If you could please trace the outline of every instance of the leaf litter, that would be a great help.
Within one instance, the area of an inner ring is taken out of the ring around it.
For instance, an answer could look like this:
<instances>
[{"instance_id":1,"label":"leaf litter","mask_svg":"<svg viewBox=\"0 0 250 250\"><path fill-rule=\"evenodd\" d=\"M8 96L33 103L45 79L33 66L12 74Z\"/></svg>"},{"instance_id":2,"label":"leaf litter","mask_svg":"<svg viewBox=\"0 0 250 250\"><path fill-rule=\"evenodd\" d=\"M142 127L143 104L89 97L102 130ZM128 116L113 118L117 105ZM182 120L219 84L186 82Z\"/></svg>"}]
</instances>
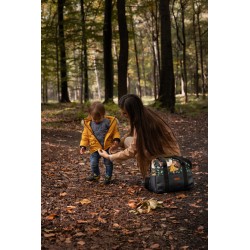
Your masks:
<instances>
[{"instance_id":1,"label":"leaf litter","mask_svg":"<svg viewBox=\"0 0 250 250\"><path fill-rule=\"evenodd\" d=\"M46 126L46 121L42 120L42 161L41 165L42 183L41 187L42 197L41 202L42 249L70 249L91 249L95 248L108 249L207 249L208 239L208 218L207 213L208 195L207 184L208 177L207 154L207 115L202 114L198 117L187 117L174 114L168 115L162 113L173 129L181 147L182 155L192 160L194 167L193 171L195 183L194 189L190 191L164 194L160 195L148 192L141 183L142 179L133 159L114 166L113 176L111 184L105 187L102 182L105 169L100 161L100 168L102 176L100 182L96 183L85 182L85 178L90 174L89 151L83 157L79 155L79 144L82 127L80 122L75 121L63 123L61 119L57 127ZM128 127L120 122L120 131L123 135Z\"/></svg>"}]
</instances>

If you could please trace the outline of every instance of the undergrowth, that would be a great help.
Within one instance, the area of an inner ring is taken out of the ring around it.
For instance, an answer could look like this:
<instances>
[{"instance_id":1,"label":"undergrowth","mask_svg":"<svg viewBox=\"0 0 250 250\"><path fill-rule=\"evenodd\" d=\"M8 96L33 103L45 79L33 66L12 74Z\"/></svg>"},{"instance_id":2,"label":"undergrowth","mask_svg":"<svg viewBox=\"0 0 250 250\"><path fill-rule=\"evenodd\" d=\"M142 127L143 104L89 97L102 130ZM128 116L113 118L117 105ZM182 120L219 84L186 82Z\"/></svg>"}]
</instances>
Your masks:
<instances>
[{"instance_id":1,"label":"undergrowth","mask_svg":"<svg viewBox=\"0 0 250 250\"><path fill-rule=\"evenodd\" d=\"M73 102L69 103L56 103L42 104L41 109L41 114L42 118L54 118L60 120L78 120L80 121L88 116L88 109L90 102L85 103L81 105L81 104ZM180 114L191 116L195 116L201 113L208 112L208 97L202 98L195 98L195 96L191 95L188 96L188 103L185 103L184 96L177 95L176 98L175 113ZM120 110L117 104L117 100L115 98L115 102L111 102L105 103L106 115L114 116L122 120L123 118L121 115ZM155 102L153 98L149 97L143 97L142 99L145 106L149 106L154 108L163 112L167 112L167 110L161 107L159 102Z\"/></svg>"}]
</instances>

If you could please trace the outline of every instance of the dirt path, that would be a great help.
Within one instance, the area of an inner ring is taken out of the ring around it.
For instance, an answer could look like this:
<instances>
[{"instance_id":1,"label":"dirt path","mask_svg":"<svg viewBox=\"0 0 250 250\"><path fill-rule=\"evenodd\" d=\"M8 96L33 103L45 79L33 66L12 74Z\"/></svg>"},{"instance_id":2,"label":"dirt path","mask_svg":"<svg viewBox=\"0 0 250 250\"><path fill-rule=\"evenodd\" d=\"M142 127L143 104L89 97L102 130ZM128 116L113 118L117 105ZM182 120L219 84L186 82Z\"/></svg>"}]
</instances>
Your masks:
<instances>
[{"instance_id":1,"label":"dirt path","mask_svg":"<svg viewBox=\"0 0 250 250\"><path fill-rule=\"evenodd\" d=\"M98 183L85 182L85 178L89 173L89 154L86 154L84 161L79 154L79 144L82 128L79 122L60 123L59 126L50 126L43 120L42 127L42 233L42 249L129 249L208 249L208 197L207 126L207 114L203 114L196 118L183 117L179 115L167 116L163 114L168 120L175 132L181 147L182 155L192 160L194 166L193 171L195 183L194 189L190 191L171 193L161 195L148 192L141 184L141 176L135 165L134 160L129 160L120 165L114 165L113 182L109 185L104 187L102 180ZM163 202L163 207L154 210L146 214L135 214L130 212L131 208L128 204L134 202L144 199L154 198ZM120 128L122 133L126 127L122 123ZM103 175L104 169L102 165L101 170Z\"/></svg>"}]
</instances>

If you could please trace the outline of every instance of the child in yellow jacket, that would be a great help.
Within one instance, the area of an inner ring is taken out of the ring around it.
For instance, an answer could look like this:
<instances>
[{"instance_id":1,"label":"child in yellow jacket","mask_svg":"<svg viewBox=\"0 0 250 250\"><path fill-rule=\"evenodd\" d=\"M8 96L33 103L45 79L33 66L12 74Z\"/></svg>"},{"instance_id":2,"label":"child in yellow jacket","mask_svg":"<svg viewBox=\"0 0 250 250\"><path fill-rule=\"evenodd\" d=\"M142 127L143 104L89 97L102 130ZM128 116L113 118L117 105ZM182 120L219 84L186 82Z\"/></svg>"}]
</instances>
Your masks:
<instances>
[{"instance_id":1,"label":"child in yellow jacket","mask_svg":"<svg viewBox=\"0 0 250 250\"><path fill-rule=\"evenodd\" d=\"M84 121L84 127L80 143L80 154L83 154L86 150L87 147L89 147L90 153L90 164L92 175L87 178L87 180L92 181L97 181L100 179L99 160L101 157L98 152L98 149L102 149L107 152L117 150L120 140L120 134L118 130L118 123L116 118L112 116L105 116L105 109L104 105L100 102L93 102L89 109L89 115ZM106 168L106 173L105 177L104 184L109 184L111 180L113 169L113 164L109 159L104 158L104 164Z\"/></svg>"}]
</instances>

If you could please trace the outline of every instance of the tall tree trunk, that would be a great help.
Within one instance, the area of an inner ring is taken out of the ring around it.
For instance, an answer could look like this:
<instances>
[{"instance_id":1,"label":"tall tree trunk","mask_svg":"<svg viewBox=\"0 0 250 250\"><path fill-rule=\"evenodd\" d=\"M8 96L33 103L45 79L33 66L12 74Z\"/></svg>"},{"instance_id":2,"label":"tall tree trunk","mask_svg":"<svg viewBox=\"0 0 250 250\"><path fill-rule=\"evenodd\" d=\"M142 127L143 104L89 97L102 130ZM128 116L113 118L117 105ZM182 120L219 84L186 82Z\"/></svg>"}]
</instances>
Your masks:
<instances>
[{"instance_id":1,"label":"tall tree trunk","mask_svg":"<svg viewBox=\"0 0 250 250\"><path fill-rule=\"evenodd\" d=\"M153 63L153 74L154 90L154 98L155 102L157 98L157 75L156 71L157 67L156 55L155 51L154 40L152 45Z\"/></svg>"},{"instance_id":2,"label":"tall tree trunk","mask_svg":"<svg viewBox=\"0 0 250 250\"><path fill-rule=\"evenodd\" d=\"M145 63L144 54L144 48L143 41L142 37L143 37L141 30L140 31L140 44L142 52L142 60L141 58L142 64L141 62L142 67L142 71L144 86L144 96L146 96L147 95L146 90L146 77L145 70L145 66L144 61Z\"/></svg>"},{"instance_id":3,"label":"tall tree trunk","mask_svg":"<svg viewBox=\"0 0 250 250\"><path fill-rule=\"evenodd\" d=\"M83 86L84 84L84 102L87 102L89 99L89 93L88 74L88 64L87 45L87 39L86 32L85 19L84 0L80 0L81 10L81 14L82 26L81 24L82 32L82 44L81 63L81 74L82 78L81 87L81 93L80 102L82 103ZM83 81L84 78L84 83Z\"/></svg>"},{"instance_id":4,"label":"tall tree trunk","mask_svg":"<svg viewBox=\"0 0 250 250\"><path fill-rule=\"evenodd\" d=\"M88 60L87 43L86 26L85 21L85 17L84 4L82 1L82 29L83 35L82 39L83 47L83 51L84 59L83 57L84 69L84 100L86 103L89 99L89 91L88 74Z\"/></svg>"},{"instance_id":5,"label":"tall tree trunk","mask_svg":"<svg viewBox=\"0 0 250 250\"><path fill-rule=\"evenodd\" d=\"M72 42L73 46L73 50L72 48L73 54L74 69L76 73L76 79L74 81L74 87L72 89L74 93L74 96L73 101L76 101L77 99L77 92L79 80L78 62L76 52L76 48L75 41Z\"/></svg>"},{"instance_id":6,"label":"tall tree trunk","mask_svg":"<svg viewBox=\"0 0 250 250\"><path fill-rule=\"evenodd\" d=\"M200 14L201 10L199 9L202 7L198 6L197 21L198 28L200 47L200 58L201 68L202 84L202 94L204 98L205 96L205 84L204 73L203 58L202 41L201 33L200 18Z\"/></svg>"},{"instance_id":7,"label":"tall tree trunk","mask_svg":"<svg viewBox=\"0 0 250 250\"><path fill-rule=\"evenodd\" d=\"M181 10L181 18L182 30L181 28L182 35L182 39L180 35L178 22L176 17L174 11L175 0L173 1L172 10L172 11L175 22L178 45L182 47L182 59L183 63L181 62L180 62L182 66L182 72L181 72L184 83L185 97L185 102L188 102L187 89L187 79L186 60L186 45L185 28L185 22L184 16L185 12L185 8L187 1L183 2L183 0L180 0Z\"/></svg>"},{"instance_id":8,"label":"tall tree trunk","mask_svg":"<svg viewBox=\"0 0 250 250\"><path fill-rule=\"evenodd\" d=\"M160 83L159 100L161 103L161 105L171 112L174 112L175 108L175 87L173 67L172 45L171 42L171 26L169 6L169 0L160 0L160 5L161 29L161 62Z\"/></svg>"},{"instance_id":9,"label":"tall tree trunk","mask_svg":"<svg viewBox=\"0 0 250 250\"><path fill-rule=\"evenodd\" d=\"M59 38L60 58L60 63L61 83L61 98L60 102L70 102L68 91L67 77L67 73L66 54L65 48L64 29L64 22L63 18L64 14L63 15L64 0L58 0L58 18L59 34Z\"/></svg>"},{"instance_id":10,"label":"tall tree trunk","mask_svg":"<svg viewBox=\"0 0 250 250\"><path fill-rule=\"evenodd\" d=\"M158 91L157 88L159 88L159 77L158 77L160 73L159 62L159 56L157 60L157 56L158 52L157 49L156 42L158 38L158 34L155 28L156 27L158 27L158 25L155 25L156 19L156 17L154 16L158 15L154 13L154 9L152 4L151 9L151 24L152 28L151 32L152 38L151 37L152 43L151 47L153 58L153 68L152 81L154 84L154 99L156 102L158 95L157 96ZM157 3L156 4L157 6Z\"/></svg>"},{"instance_id":11,"label":"tall tree trunk","mask_svg":"<svg viewBox=\"0 0 250 250\"><path fill-rule=\"evenodd\" d=\"M125 7L125 0L117 0L118 20L119 29L120 47L118 63L118 101L122 95L128 94L127 93L127 81L128 61L128 33L126 20Z\"/></svg>"},{"instance_id":12,"label":"tall tree trunk","mask_svg":"<svg viewBox=\"0 0 250 250\"><path fill-rule=\"evenodd\" d=\"M160 52L160 47L159 38L160 36L159 31L158 16L159 8L158 1L155 1L155 10L156 8L155 17L155 28L156 34L155 32L156 38L155 36L156 48L156 52L157 58L156 56L157 61L156 59L157 65L157 86L159 89L159 82L161 65L160 61L161 63Z\"/></svg>"},{"instance_id":13,"label":"tall tree trunk","mask_svg":"<svg viewBox=\"0 0 250 250\"><path fill-rule=\"evenodd\" d=\"M127 75L128 89L128 93L131 93L131 88L130 90L131 86L131 83L129 74Z\"/></svg>"},{"instance_id":14,"label":"tall tree trunk","mask_svg":"<svg viewBox=\"0 0 250 250\"><path fill-rule=\"evenodd\" d=\"M195 92L197 99L199 96L199 82L198 65L198 50L197 45L196 28L196 14L194 1L196 0L192 0L193 16L193 35L194 39L195 55L195 63L194 78L194 82Z\"/></svg>"},{"instance_id":15,"label":"tall tree trunk","mask_svg":"<svg viewBox=\"0 0 250 250\"><path fill-rule=\"evenodd\" d=\"M60 101L60 81L59 70L60 72L59 63L59 53L58 38L58 26L56 26L56 64L57 80L57 98L59 103Z\"/></svg>"},{"instance_id":16,"label":"tall tree trunk","mask_svg":"<svg viewBox=\"0 0 250 250\"><path fill-rule=\"evenodd\" d=\"M179 94L183 94L184 95L182 92L182 75L181 77L182 67L180 57L179 55L180 51L179 46L180 48L180 44L177 41L175 49L176 55L176 69L174 70L175 74L175 85L176 87L178 83Z\"/></svg>"},{"instance_id":17,"label":"tall tree trunk","mask_svg":"<svg viewBox=\"0 0 250 250\"><path fill-rule=\"evenodd\" d=\"M183 52L183 76L185 92L185 103L189 102L188 101L188 97L187 92L188 94L187 87L187 75L186 58L186 42L185 25L185 15L186 1L180 0L181 8L181 12L182 28L183 48L182 46Z\"/></svg>"},{"instance_id":18,"label":"tall tree trunk","mask_svg":"<svg viewBox=\"0 0 250 250\"><path fill-rule=\"evenodd\" d=\"M97 68L96 65L96 53L94 50L94 68L96 79L97 88L98 96L99 100L101 100L101 96L100 85L98 74Z\"/></svg>"},{"instance_id":19,"label":"tall tree trunk","mask_svg":"<svg viewBox=\"0 0 250 250\"><path fill-rule=\"evenodd\" d=\"M138 83L138 89L139 95L141 98L141 92L140 77L140 70L138 57L138 53L136 41L135 32L134 23L132 14L132 10L130 7L131 19L131 24L133 37L134 47L135 54L136 60L137 75Z\"/></svg>"},{"instance_id":20,"label":"tall tree trunk","mask_svg":"<svg viewBox=\"0 0 250 250\"><path fill-rule=\"evenodd\" d=\"M46 64L47 56L47 48L45 51L44 60L45 64L44 62L43 76L42 74L43 77L42 84L43 82L42 87L43 85L42 91L43 99L43 103L47 103L48 101L48 94L47 79L47 68L46 70L47 62Z\"/></svg>"},{"instance_id":21,"label":"tall tree trunk","mask_svg":"<svg viewBox=\"0 0 250 250\"><path fill-rule=\"evenodd\" d=\"M103 37L104 58L104 68L105 88L105 98L104 102L114 101L113 100L113 81L114 83L113 76L113 68L112 47L112 8L113 8L112 4L112 0L105 0L105 14L104 18Z\"/></svg>"}]
</instances>

